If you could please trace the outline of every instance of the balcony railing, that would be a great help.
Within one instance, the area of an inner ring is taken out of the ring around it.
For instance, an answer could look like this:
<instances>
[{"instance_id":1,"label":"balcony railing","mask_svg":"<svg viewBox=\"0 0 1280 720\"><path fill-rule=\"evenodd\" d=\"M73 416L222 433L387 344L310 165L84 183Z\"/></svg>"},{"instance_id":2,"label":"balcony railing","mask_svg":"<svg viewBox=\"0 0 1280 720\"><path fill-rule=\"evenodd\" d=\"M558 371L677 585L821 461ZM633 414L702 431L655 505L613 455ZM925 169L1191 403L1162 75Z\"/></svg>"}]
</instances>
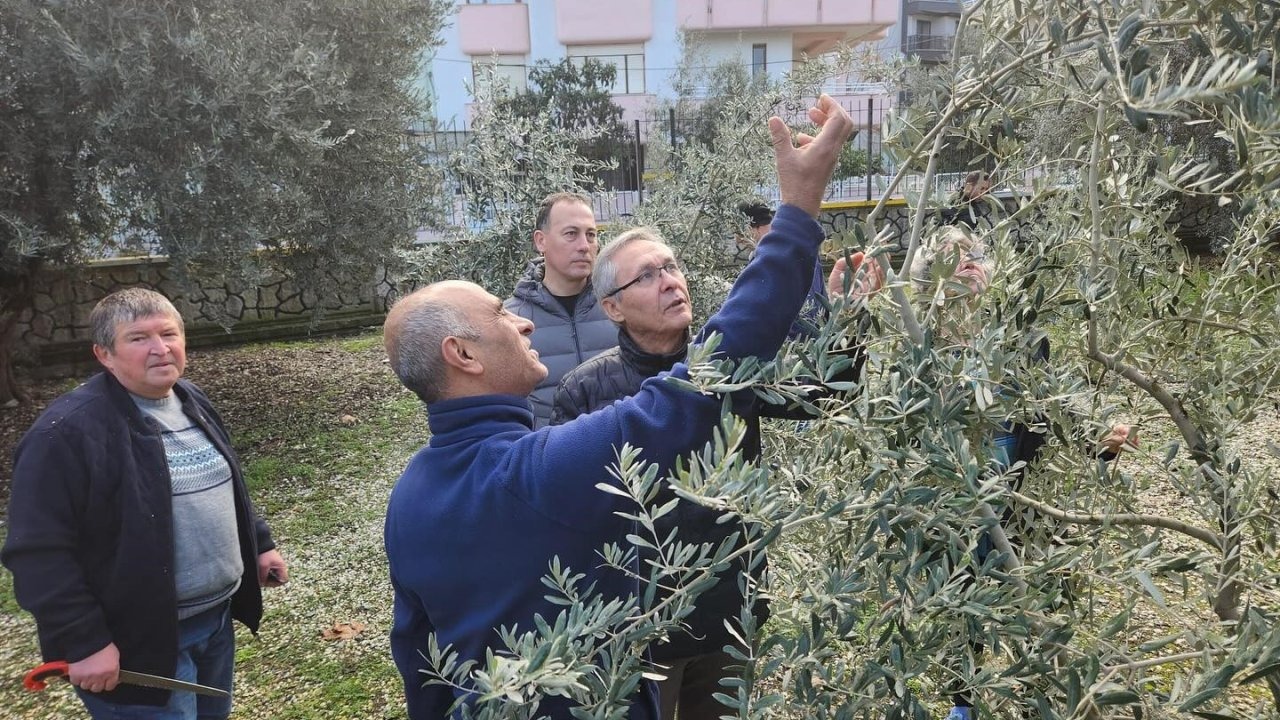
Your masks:
<instances>
[{"instance_id":1,"label":"balcony railing","mask_svg":"<svg viewBox=\"0 0 1280 720\"><path fill-rule=\"evenodd\" d=\"M926 53L935 54L950 52L953 45L954 35L934 35L911 35L907 37L907 45L905 49L907 53L912 54Z\"/></svg>"}]
</instances>

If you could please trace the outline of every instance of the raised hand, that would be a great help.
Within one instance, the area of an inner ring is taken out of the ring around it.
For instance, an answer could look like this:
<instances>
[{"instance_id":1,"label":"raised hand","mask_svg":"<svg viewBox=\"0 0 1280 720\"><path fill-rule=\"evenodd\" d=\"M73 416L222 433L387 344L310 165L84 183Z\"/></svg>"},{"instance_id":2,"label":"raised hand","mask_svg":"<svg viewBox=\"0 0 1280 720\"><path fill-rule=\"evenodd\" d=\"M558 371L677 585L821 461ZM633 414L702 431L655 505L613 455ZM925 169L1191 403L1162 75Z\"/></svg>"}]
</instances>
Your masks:
<instances>
[{"instance_id":1,"label":"raised hand","mask_svg":"<svg viewBox=\"0 0 1280 720\"><path fill-rule=\"evenodd\" d=\"M817 218L827 186L837 163L840 151L853 132L853 123L847 112L828 95L822 94L815 107L808 109L809 119L821 129L815 137L800 132L793 142L786 124L777 116L769 118L768 125L774 149L780 192L782 202L798 208Z\"/></svg>"},{"instance_id":2,"label":"raised hand","mask_svg":"<svg viewBox=\"0 0 1280 720\"><path fill-rule=\"evenodd\" d=\"M1105 452L1118 453L1126 446L1137 447L1138 443L1137 429L1125 424L1117 424L1112 426L1111 431L1099 442Z\"/></svg>"}]
</instances>

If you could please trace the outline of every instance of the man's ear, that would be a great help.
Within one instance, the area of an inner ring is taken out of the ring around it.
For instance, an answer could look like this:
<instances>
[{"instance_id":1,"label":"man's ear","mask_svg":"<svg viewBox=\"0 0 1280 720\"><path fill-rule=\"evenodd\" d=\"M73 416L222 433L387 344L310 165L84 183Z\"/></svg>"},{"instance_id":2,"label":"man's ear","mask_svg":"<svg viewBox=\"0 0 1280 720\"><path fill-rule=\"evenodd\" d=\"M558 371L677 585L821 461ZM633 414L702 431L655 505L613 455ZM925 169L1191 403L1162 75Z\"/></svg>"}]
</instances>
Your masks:
<instances>
[{"instance_id":1,"label":"man's ear","mask_svg":"<svg viewBox=\"0 0 1280 720\"><path fill-rule=\"evenodd\" d=\"M614 298L611 297L600 300L600 305L610 320L619 325L623 324L624 316L623 312Z\"/></svg>"},{"instance_id":2,"label":"man's ear","mask_svg":"<svg viewBox=\"0 0 1280 720\"><path fill-rule=\"evenodd\" d=\"M483 373L483 367L478 358L476 358L469 348L466 341L454 336L448 336L442 342L441 349L442 357L446 365L457 369L464 374L477 375Z\"/></svg>"},{"instance_id":3,"label":"man's ear","mask_svg":"<svg viewBox=\"0 0 1280 720\"><path fill-rule=\"evenodd\" d=\"M533 241L535 248L539 254L543 254L545 251L545 247L546 239L545 234L541 229L536 229L533 234Z\"/></svg>"},{"instance_id":4,"label":"man's ear","mask_svg":"<svg viewBox=\"0 0 1280 720\"><path fill-rule=\"evenodd\" d=\"M92 350L95 357L103 366L109 369L110 367L110 350L96 343L92 345Z\"/></svg>"}]
</instances>

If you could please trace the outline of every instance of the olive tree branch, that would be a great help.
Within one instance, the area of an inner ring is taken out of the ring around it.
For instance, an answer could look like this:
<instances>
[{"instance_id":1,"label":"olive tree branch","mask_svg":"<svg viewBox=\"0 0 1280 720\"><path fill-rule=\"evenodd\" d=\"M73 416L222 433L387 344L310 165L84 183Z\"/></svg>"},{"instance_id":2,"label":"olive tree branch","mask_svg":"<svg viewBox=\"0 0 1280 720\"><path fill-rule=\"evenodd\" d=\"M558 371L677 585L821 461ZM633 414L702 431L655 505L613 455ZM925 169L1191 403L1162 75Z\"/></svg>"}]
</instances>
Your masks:
<instances>
[{"instance_id":1,"label":"olive tree branch","mask_svg":"<svg viewBox=\"0 0 1280 720\"><path fill-rule=\"evenodd\" d=\"M1131 513L1081 513L1064 510L1022 494L1010 489L1007 495L1018 504L1029 507L1042 514L1056 519L1078 524L1093 525L1141 526L1162 528L1178 532L1199 540L1218 550L1222 550L1222 539L1219 534L1191 524L1171 518L1162 516Z\"/></svg>"}]
</instances>

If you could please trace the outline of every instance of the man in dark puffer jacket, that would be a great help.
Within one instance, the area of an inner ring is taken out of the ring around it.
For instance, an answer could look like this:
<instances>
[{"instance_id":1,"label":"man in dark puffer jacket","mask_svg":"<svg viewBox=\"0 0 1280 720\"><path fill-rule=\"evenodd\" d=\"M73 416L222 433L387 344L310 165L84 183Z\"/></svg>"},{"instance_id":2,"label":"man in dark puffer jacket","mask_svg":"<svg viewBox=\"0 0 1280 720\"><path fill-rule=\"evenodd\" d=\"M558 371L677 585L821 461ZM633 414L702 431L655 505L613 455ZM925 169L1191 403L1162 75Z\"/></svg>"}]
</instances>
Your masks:
<instances>
[{"instance_id":1,"label":"man in dark puffer jacket","mask_svg":"<svg viewBox=\"0 0 1280 720\"><path fill-rule=\"evenodd\" d=\"M575 193L555 193L544 199L537 215L533 241L540 257L534 259L504 305L508 312L533 321L536 329L532 337L533 346L548 369L548 376L538 384L529 398L533 407L536 428L545 426L550 418L552 397L560 380L567 371L616 344L616 331L598 303L590 282L597 248L597 228L590 198Z\"/></svg>"},{"instance_id":2,"label":"man in dark puffer jacket","mask_svg":"<svg viewBox=\"0 0 1280 720\"><path fill-rule=\"evenodd\" d=\"M659 235L647 228L628 230L600 252L593 276L593 286L605 290L600 297L603 309L617 326L618 346L595 357L565 375L555 395L551 421L554 426L599 409L638 392L643 382L685 360L692 314L686 282L673 253ZM672 720L678 710L682 719L718 717L725 709L713 698L721 679L732 674L733 657L722 649L737 642L724 625L736 619L744 600L736 579L749 573L758 580L765 566L761 557L752 569L749 557L740 557L722 579L697 598L695 609L685 620L689 631L675 634L667 642L650 646L651 655L667 678L658 684L663 720ZM690 544L710 543L714 548L742 528L740 522L717 523L720 512L688 502L680 502L675 509L654 521L658 534L663 537L679 527L679 541ZM747 458L757 460L761 454L760 417L807 417L802 411L756 402L742 415L748 426L742 449ZM829 276L826 289L833 293L841 291L846 264L842 258ZM854 380L860 375L861 353L838 381ZM759 623L768 618L767 603L758 600L751 610ZM662 505L676 497L671 489L663 489L654 505ZM810 295L820 295L824 292L819 268Z\"/></svg>"}]
</instances>

